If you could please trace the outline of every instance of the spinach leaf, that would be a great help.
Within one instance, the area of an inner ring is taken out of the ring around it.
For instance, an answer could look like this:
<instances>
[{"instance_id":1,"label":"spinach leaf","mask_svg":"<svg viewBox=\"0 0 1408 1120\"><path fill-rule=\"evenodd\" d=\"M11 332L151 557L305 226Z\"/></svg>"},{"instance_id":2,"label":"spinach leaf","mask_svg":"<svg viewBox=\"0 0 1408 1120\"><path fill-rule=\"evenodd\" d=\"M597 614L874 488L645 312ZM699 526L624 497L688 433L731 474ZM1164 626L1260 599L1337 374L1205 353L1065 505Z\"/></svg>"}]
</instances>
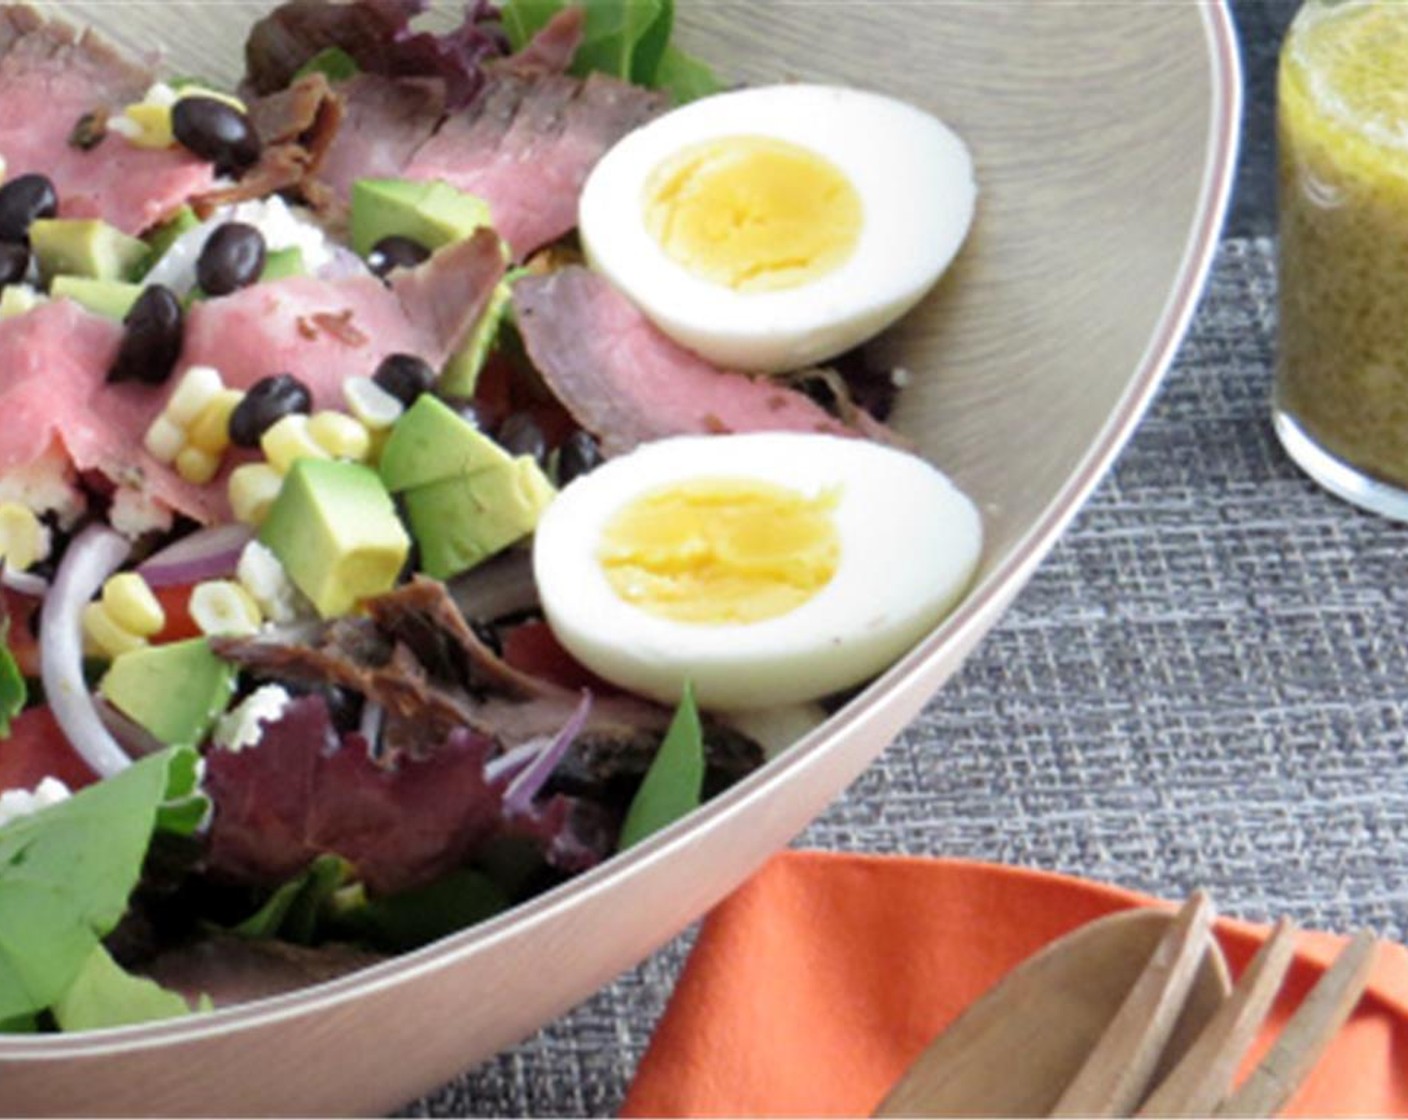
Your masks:
<instances>
[{"instance_id":1,"label":"spinach leaf","mask_svg":"<svg viewBox=\"0 0 1408 1120\"><path fill-rule=\"evenodd\" d=\"M667 733L628 810L617 847L624 850L690 812L700 804L705 770L702 728L691 685L687 681L683 695Z\"/></svg>"},{"instance_id":2,"label":"spinach leaf","mask_svg":"<svg viewBox=\"0 0 1408 1120\"><path fill-rule=\"evenodd\" d=\"M683 104L724 90L724 85L707 65L669 45L664 53L655 74L653 86L668 93L676 104Z\"/></svg>"},{"instance_id":3,"label":"spinach leaf","mask_svg":"<svg viewBox=\"0 0 1408 1120\"><path fill-rule=\"evenodd\" d=\"M11 722L24 708L27 701L28 692L25 679L8 644L9 623L7 618L0 627L0 739L8 738L11 728Z\"/></svg>"},{"instance_id":4,"label":"spinach leaf","mask_svg":"<svg viewBox=\"0 0 1408 1120\"><path fill-rule=\"evenodd\" d=\"M336 855L324 855L316 858L303 873L280 886L256 913L233 928L233 932L248 938L275 938L305 945L313 944L318 934L319 925L330 899L349 877L351 865Z\"/></svg>"},{"instance_id":5,"label":"spinach leaf","mask_svg":"<svg viewBox=\"0 0 1408 1120\"><path fill-rule=\"evenodd\" d=\"M138 880L153 831L159 826L188 835L199 820L191 810L205 801L195 790L196 753L188 748L174 748L146 757L119 774L76 793L71 798L0 827L0 1020L36 1012L54 1004L75 980L102 939L121 919L131 892ZM185 810L160 816L166 802L185 806Z\"/></svg>"},{"instance_id":6,"label":"spinach leaf","mask_svg":"<svg viewBox=\"0 0 1408 1120\"><path fill-rule=\"evenodd\" d=\"M673 29L674 0L585 0L586 17L583 40L574 59L572 73L582 76L595 70L647 87L665 89L678 103L722 88L706 65L678 51L668 43ZM502 23L514 49L521 50L550 19L568 5L568 0L508 0L502 10Z\"/></svg>"},{"instance_id":7,"label":"spinach leaf","mask_svg":"<svg viewBox=\"0 0 1408 1120\"><path fill-rule=\"evenodd\" d=\"M188 1014L191 1010L183 997L162 987L150 979L133 975L121 968L101 945L96 945L71 984L53 1006L54 1019L62 1031L98 1029L166 1019Z\"/></svg>"},{"instance_id":8,"label":"spinach leaf","mask_svg":"<svg viewBox=\"0 0 1408 1120\"><path fill-rule=\"evenodd\" d=\"M336 82L351 78L361 71L355 60L348 52L337 46L330 46L318 52L294 72L293 79L297 80L313 73L321 73L331 82Z\"/></svg>"},{"instance_id":9,"label":"spinach leaf","mask_svg":"<svg viewBox=\"0 0 1408 1120\"><path fill-rule=\"evenodd\" d=\"M482 871L461 867L425 886L387 896L369 899L359 891L347 891L338 922L343 931L380 949L396 952L408 951L486 919L506 908L509 901L500 888Z\"/></svg>"}]
</instances>

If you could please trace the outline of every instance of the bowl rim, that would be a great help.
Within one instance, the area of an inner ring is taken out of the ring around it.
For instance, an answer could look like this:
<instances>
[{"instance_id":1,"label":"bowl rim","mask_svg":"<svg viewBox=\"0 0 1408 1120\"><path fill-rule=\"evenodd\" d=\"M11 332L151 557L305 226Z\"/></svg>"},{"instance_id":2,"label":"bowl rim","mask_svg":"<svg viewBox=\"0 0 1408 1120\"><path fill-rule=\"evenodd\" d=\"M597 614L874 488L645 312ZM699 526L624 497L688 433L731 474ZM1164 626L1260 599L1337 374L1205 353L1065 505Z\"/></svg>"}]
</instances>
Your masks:
<instances>
[{"instance_id":1,"label":"bowl rim","mask_svg":"<svg viewBox=\"0 0 1408 1120\"><path fill-rule=\"evenodd\" d=\"M922 685L925 673L948 647L971 649L997 620L1107 472L1149 406L1186 333L1211 268L1230 200L1241 140L1242 67L1230 0L1198 4L1209 66L1209 126L1194 226L1188 233L1174 283L1146 349L1105 424L1077 466L1006 558L975 585L948 617L917 646L816 729L725 792L630 850L486 921L415 950L302 989L183 1018L91 1031L37 1035L0 1035L0 1062L38 1063L131 1053L249 1031L328 1011L373 992L393 988L478 954L531 926L544 924L586 898L646 872L689 844L696 831L726 825L820 762L835 742L882 715L885 699Z\"/></svg>"}]
</instances>

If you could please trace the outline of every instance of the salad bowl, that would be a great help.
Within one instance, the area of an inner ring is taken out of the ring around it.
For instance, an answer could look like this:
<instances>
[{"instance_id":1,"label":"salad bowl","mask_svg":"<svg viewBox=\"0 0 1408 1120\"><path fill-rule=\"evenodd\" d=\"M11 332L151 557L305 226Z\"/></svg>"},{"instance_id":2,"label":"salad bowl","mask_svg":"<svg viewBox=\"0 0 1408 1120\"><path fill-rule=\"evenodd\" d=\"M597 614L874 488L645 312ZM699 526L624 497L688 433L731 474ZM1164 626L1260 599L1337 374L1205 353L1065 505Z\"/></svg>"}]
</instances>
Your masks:
<instances>
[{"instance_id":1,"label":"salad bowl","mask_svg":"<svg viewBox=\"0 0 1408 1120\"><path fill-rule=\"evenodd\" d=\"M1240 94L1236 45L1228 10L1217 4L1058 5L1026 0L995 4L744 3L733 0L679 0L675 41L736 82L816 81L879 90L927 109L948 123L972 148L979 190L976 222L941 285L880 342L883 359L909 374L891 423L972 498L982 512L985 547L975 581L955 610L908 654L820 725L721 796L616 858L501 915L417 951L291 994L158 1024L73 1034L0 1037L0 1111L29 1114L375 1114L390 1111L533 1032L645 957L734 889L826 806L931 699L1002 613L1108 468L1149 402L1187 326L1211 260L1229 193L1237 145ZM70 22L91 24L121 46L141 53L160 43L166 68L235 84L244 29L267 4L116 4L94 1L51 6Z\"/></svg>"}]
</instances>

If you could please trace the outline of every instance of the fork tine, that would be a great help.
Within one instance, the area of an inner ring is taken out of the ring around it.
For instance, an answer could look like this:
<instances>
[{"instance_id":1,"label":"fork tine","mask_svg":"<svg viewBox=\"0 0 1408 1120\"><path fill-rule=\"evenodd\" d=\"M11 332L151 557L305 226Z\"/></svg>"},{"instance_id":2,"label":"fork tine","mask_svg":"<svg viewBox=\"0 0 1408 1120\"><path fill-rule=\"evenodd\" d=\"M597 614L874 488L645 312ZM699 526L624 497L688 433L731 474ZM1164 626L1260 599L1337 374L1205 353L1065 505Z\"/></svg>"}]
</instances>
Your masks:
<instances>
[{"instance_id":1,"label":"fork tine","mask_svg":"<svg viewBox=\"0 0 1408 1120\"><path fill-rule=\"evenodd\" d=\"M1301 1004L1274 1045L1241 1086L1216 1109L1217 1116L1260 1117L1278 1115L1306 1078L1357 1004L1368 981L1377 940L1372 931L1362 929L1342 951Z\"/></svg>"},{"instance_id":2,"label":"fork tine","mask_svg":"<svg viewBox=\"0 0 1408 1120\"><path fill-rule=\"evenodd\" d=\"M1146 1100L1136 1115L1151 1117L1191 1117L1208 1115L1229 1092L1242 1060L1272 1004L1294 955L1295 925L1283 918L1252 960L1229 997L1176 1066Z\"/></svg>"},{"instance_id":3,"label":"fork tine","mask_svg":"<svg viewBox=\"0 0 1408 1120\"><path fill-rule=\"evenodd\" d=\"M1187 900L1094 1049L1054 1107L1053 1116L1127 1116L1145 1093L1208 946L1212 907L1206 893L1198 890Z\"/></svg>"}]
</instances>

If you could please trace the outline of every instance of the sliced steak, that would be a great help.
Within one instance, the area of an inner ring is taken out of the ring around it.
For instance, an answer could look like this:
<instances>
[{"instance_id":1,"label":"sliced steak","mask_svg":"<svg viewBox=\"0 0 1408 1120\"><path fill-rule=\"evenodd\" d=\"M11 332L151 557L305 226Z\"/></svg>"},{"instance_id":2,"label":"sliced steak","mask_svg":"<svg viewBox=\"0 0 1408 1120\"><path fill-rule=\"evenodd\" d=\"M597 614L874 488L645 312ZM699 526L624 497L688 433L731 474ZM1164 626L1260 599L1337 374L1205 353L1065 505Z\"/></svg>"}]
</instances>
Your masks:
<instances>
[{"instance_id":1,"label":"sliced steak","mask_svg":"<svg viewBox=\"0 0 1408 1120\"><path fill-rule=\"evenodd\" d=\"M525 277L514 284L514 301L520 330L532 361L576 421L599 438L604 453L617 456L644 442L673 435L779 430L858 435L802 393L773 381L719 369L665 336L622 294L601 277L581 267L568 267L542 277Z\"/></svg>"},{"instance_id":2,"label":"sliced steak","mask_svg":"<svg viewBox=\"0 0 1408 1120\"><path fill-rule=\"evenodd\" d=\"M211 165L180 148L144 149L109 131L97 145L85 151L68 140L80 118L94 110L115 109L142 97L154 74L124 58L98 36L40 16L28 7L0 8L0 151L6 159L8 176L38 171L55 182L62 216L100 218L133 235L163 219L191 197L209 189L215 176Z\"/></svg>"}]
</instances>

